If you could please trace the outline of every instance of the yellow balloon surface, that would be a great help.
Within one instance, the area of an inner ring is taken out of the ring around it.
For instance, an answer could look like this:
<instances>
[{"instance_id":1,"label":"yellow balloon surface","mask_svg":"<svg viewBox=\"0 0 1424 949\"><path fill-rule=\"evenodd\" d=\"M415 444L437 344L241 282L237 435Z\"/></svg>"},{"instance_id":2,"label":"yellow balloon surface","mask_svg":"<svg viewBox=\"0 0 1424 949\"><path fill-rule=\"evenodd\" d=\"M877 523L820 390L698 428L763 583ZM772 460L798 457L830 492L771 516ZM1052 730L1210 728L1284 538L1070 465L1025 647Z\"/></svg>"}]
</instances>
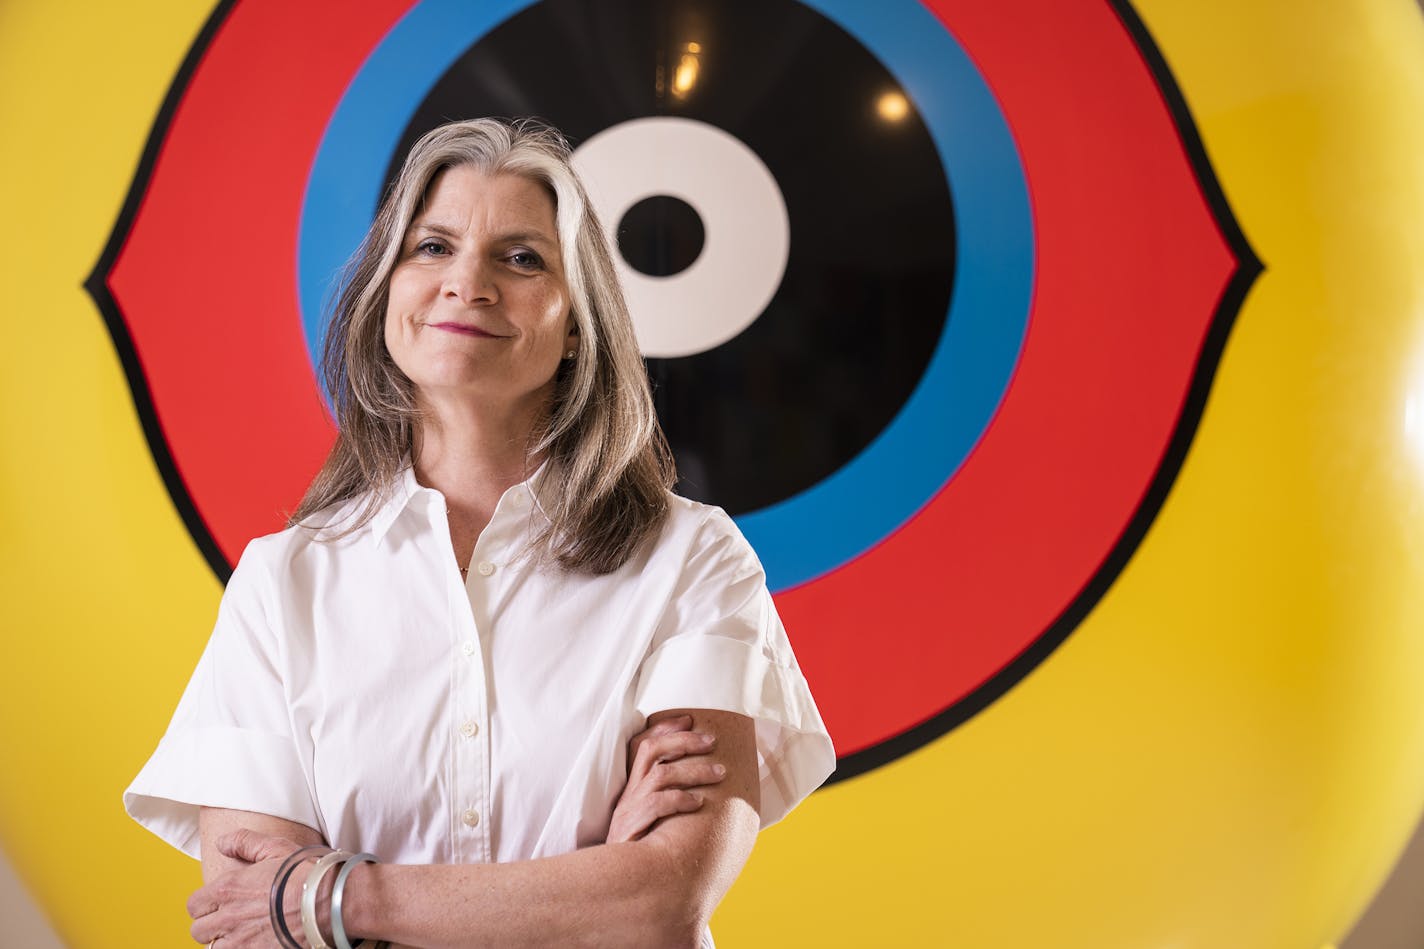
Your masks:
<instances>
[{"instance_id":1,"label":"yellow balloon surface","mask_svg":"<svg viewBox=\"0 0 1424 949\"><path fill-rule=\"evenodd\" d=\"M983 713L909 756L821 791L766 834L713 923L721 945L957 945L979 947L1318 947L1340 937L1369 900L1419 816L1424 789L1424 415L1424 25L1415 4L1394 0L1321 3L1144 0L1135 6L1178 80L1226 197L1265 270L1252 287L1229 338L1198 432L1166 503L1120 578L1062 647ZM125 817L119 795L155 745L211 627L221 589L183 524L155 467L111 339L83 283L106 243L163 96L210 8L172 0L70 7L16 0L0 6L0 208L6 345L0 349L4 450L0 596L4 614L0 706L0 843L70 946L183 945L197 867Z\"/></svg>"}]
</instances>

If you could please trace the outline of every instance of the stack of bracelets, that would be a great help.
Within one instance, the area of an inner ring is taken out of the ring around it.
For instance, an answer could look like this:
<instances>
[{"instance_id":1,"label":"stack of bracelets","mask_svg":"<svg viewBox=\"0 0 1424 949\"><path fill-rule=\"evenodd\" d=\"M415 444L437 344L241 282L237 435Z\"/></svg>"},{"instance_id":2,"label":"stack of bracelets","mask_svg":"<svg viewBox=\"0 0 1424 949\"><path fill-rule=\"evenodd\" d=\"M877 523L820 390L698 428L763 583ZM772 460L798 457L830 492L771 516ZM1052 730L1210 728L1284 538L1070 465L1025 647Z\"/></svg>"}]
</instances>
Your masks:
<instances>
[{"instance_id":1,"label":"stack of bracelets","mask_svg":"<svg viewBox=\"0 0 1424 949\"><path fill-rule=\"evenodd\" d=\"M358 865L365 862L377 863L376 857L368 853L355 854L318 845L302 847L289 855L275 875L271 889L269 906L272 929L279 943L286 949L304 949L287 926L284 909L285 891L298 866L314 851L326 851L311 869L302 885L300 912L302 929L307 941L307 949L353 949L364 944L366 940L359 940L353 945L347 938L342 915L343 892L349 874ZM318 926L316 906L318 889L325 874L340 863L331 896L330 919L335 947L329 946L323 939ZM373 949L385 949L390 943L383 942L374 944Z\"/></svg>"}]
</instances>

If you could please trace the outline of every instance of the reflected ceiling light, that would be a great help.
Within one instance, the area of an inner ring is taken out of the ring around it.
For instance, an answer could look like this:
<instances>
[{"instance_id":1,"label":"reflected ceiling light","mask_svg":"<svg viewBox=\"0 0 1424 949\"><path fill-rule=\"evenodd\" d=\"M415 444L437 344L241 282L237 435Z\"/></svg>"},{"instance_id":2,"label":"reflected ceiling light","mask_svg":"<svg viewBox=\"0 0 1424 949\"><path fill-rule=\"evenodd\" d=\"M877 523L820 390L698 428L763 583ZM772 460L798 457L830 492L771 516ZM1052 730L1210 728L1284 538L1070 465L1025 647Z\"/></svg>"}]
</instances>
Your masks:
<instances>
[{"instance_id":1,"label":"reflected ceiling light","mask_svg":"<svg viewBox=\"0 0 1424 949\"><path fill-rule=\"evenodd\" d=\"M1405 393L1403 427L1407 449L1420 467L1424 469L1424 360L1421 360L1420 368L1416 369L1410 389Z\"/></svg>"},{"instance_id":2,"label":"reflected ceiling light","mask_svg":"<svg viewBox=\"0 0 1424 949\"><path fill-rule=\"evenodd\" d=\"M910 105L905 95L897 90L893 90L884 94L877 100L876 109L881 118L889 122L897 122L902 120L910 113Z\"/></svg>"},{"instance_id":3,"label":"reflected ceiling light","mask_svg":"<svg viewBox=\"0 0 1424 949\"><path fill-rule=\"evenodd\" d=\"M673 95L678 98L686 98L697 82L700 67L699 56L702 49L701 44L695 41L684 44L684 49L673 76L672 89Z\"/></svg>"}]
</instances>

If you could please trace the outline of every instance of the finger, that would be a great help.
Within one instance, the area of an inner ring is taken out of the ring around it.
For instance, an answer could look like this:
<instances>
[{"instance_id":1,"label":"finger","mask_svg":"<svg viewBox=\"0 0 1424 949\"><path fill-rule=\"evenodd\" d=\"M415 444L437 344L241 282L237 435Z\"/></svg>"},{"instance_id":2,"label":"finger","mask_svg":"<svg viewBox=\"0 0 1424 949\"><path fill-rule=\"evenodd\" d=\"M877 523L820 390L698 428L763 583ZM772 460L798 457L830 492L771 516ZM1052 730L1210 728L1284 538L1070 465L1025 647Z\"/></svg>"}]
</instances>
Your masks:
<instances>
[{"instance_id":1,"label":"finger","mask_svg":"<svg viewBox=\"0 0 1424 949\"><path fill-rule=\"evenodd\" d=\"M652 737L691 729L693 721L692 716L687 714L662 719L650 725L640 735Z\"/></svg>"},{"instance_id":2,"label":"finger","mask_svg":"<svg viewBox=\"0 0 1424 949\"><path fill-rule=\"evenodd\" d=\"M717 784L725 778L726 770L722 764L698 758L686 758L675 761L660 763L653 768L645 781L646 785L650 790L659 791L668 788L685 788Z\"/></svg>"},{"instance_id":3,"label":"finger","mask_svg":"<svg viewBox=\"0 0 1424 949\"><path fill-rule=\"evenodd\" d=\"M287 855L296 846L292 842L276 837L261 834L246 828L242 828L220 836L216 842L219 852L226 856L250 863Z\"/></svg>"},{"instance_id":4,"label":"finger","mask_svg":"<svg viewBox=\"0 0 1424 949\"><path fill-rule=\"evenodd\" d=\"M204 886L190 895L186 903L186 907L189 917L198 920L214 912L218 909L219 904L213 891L210 886Z\"/></svg>"},{"instance_id":5,"label":"finger","mask_svg":"<svg viewBox=\"0 0 1424 949\"><path fill-rule=\"evenodd\" d=\"M684 714L658 721L637 734L629 741L629 759L632 760L636 755L638 749L646 740L675 732L685 731L691 728L693 720L691 715Z\"/></svg>"},{"instance_id":6,"label":"finger","mask_svg":"<svg viewBox=\"0 0 1424 949\"><path fill-rule=\"evenodd\" d=\"M629 769L628 786L635 786L647 777L654 766L661 762L676 760L690 754L699 755L709 753L715 746L715 738L695 732L678 732L649 739L643 743L633 764Z\"/></svg>"},{"instance_id":7,"label":"finger","mask_svg":"<svg viewBox=\"0 0 1424 949\"><path fill-rule=\"evenodd\" d=\"M205 946L221 938L223 934L217 924L213 916L204 916L194 922L190 928L190 936L196 942Z\"/></svg>"},{"instance_id":8,"label":"finger","mask_svg":"<svg viewBox=\"0 0 1424 949\"><path fill-rule=\"evenodd\" d=\"M679 732L658 737L647 742L644 746L655 762L676 760L687 755L703 755L709 753L716 746L715 737L697 732Z\"/></svg>"},{"instance_id":9,"label":"finger","mask_svg":"<svg viewBox=\"0 0 1424 949\"><path fill-rule=\"evenodd\" d=\"M687 732L664 732L654 736L650 728L644 737L637 738L637 746L630 760L628 782L630 786L636 784L644 778L652 766L660 757L660 750L670 735L687 734ZM686 716L689 724L691 718Z\"/></svg>"},{"instance_id":10,"label":"finger","mask_svg":"<svg viewBox=\"0 0 1424 949\"><path fill-rule=\"evenodd\" d=\"M674 789L659 792L651 797L659 818L679 813L689 813L700 809L704 802L704 798L695 792L679 789Z\"/></svg>"},{"instance_id":11,"label":"finger","mask_svg":"<svg viewBox=\"0 0 1424 949\"><path fill-rule=\"evenodd\" d=\"M637 813L637 820L631 829L630 839L639 839L651 830L660 820L677 814L694 812L702 806L703 798L694 792L681 789L671 789L649 795L642 801Z\"/></svg>"}]
</instances>

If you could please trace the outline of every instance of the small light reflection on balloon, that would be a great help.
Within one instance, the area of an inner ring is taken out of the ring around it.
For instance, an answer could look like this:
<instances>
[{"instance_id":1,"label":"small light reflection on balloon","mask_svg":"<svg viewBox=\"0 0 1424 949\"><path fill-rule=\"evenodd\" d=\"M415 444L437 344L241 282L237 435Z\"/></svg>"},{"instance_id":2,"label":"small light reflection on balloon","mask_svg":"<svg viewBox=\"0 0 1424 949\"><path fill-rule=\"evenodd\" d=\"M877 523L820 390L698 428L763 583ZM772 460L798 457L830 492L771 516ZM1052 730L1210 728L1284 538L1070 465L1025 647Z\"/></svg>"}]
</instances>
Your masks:
<instances>
[{"instance_id":1,"label":"small light reflection on balloon","mask_svg":"<svg viewBox=\"0 0 1424 949\"><path fill-rule=\"evenodd\" d=\"M1420 374L1416 379L1413 388L1406 394L1404 408L1404 425L1405 441L1416 462L1424 469L1424 374Z\"/></svg>"},{"instance_id":2,"label":"small light reflection on balloon","mask_svg":"<svg viewBox=\"0 0 1424 949\"><path fill-rule=\"evenodd\" d=\"M1415 350L1415 355L1403 395L1403 425L1405 449L1412 458L1419 471L1424 474L1424 346Z\"/></svg>"},{"instance_id":3,"label":"small light reflection on balloon","mask_svg":"<svg viewBox=\"0 0 1424 949\"><path fill-rule=\"evenodd\" d=\"M904 94L897 90L892 90L880 96L876 104L877 111L881 118L888 122L898 122L907 117L910 111L910 105Z\"/></svg>"},{"instance_id":4,"label":"small light reflection on balloon","mask_svg":"<svg viewBox=\"0 0 1424 949\"><path fill-rule=\"evenodd\" d=\"M690 93L697 81L700 68L699 56L702 50L701 44L694 41L686 43L673 76L672 93L676 98L685 99Z\"/></svg>"}]
</instances>

